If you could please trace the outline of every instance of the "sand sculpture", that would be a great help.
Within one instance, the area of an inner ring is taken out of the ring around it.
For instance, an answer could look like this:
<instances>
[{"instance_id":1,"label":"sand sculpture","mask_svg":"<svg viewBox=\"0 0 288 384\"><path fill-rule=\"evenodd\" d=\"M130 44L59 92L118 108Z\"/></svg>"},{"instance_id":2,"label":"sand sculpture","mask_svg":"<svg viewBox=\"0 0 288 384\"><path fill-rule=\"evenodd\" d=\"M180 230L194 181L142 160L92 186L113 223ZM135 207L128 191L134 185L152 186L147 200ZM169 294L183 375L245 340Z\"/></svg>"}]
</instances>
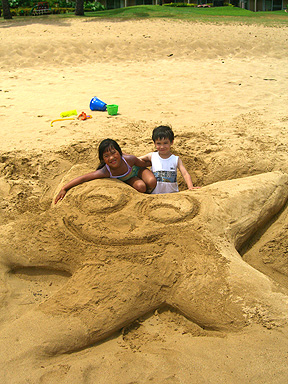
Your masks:
<instances>
[{"instance_id":1,"label":"sand sculpture","mask_svg":"<svg viewBox=\"0 0 288 384\"><path fill-rule=\"evenodd\" d=\"M50 271L62 271L70 276L60 290L1 330L1 348L6 348L5 364L28 355L32 357L76 351L106 338L142 315L165 305L175 308L190 320L207 329L234 331L252 322L257 322L267 327L286 325L288 310L288 296L269 278L244 262L237 251L253 233L266 224L281 210L288 198L288 175L278 172L274 172L235 180L220 182L192 191L185 191L175 194L150 196L138 193L123 183L110 180L98 180L84 184L70 191L62 202L40 214L28 213L1 228L1 265L6 269L5 280L9 285L9 273L18 269L32 268Z\"/></svg>"}]
</instances>

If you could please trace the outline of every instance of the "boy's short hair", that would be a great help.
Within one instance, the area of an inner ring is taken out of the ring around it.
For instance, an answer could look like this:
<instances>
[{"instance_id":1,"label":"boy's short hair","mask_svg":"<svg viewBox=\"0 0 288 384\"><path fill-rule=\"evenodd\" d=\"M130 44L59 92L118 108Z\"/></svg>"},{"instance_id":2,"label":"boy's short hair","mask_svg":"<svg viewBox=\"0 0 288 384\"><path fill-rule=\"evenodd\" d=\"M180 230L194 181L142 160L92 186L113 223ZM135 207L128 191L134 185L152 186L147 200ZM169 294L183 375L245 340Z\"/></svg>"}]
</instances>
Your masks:
<instances>
[{"instance_id":1,"label":"boy's short hair","mask_svg":"<svg viewBox=\"0 0 288 384\"><path fill-rule=\"evenodd\" d=\"M154 142L158 139L169 139L171 143L172 142L174 141L174 134L170 126L158 126L153 130L152 137L153 142Z\"/></svg>"}]
</instances>

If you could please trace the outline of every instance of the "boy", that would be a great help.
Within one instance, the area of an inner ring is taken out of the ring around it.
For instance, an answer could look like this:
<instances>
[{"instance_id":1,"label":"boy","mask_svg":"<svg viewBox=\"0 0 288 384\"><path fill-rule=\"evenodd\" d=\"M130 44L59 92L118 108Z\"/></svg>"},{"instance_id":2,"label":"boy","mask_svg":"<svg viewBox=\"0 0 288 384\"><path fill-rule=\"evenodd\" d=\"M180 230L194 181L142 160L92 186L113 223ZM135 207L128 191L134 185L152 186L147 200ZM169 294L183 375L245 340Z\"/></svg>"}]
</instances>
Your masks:
<instances>
[{"instance_id":1,"label":"boy","mask_svg":"<svg viewBox=\"0 0 288 384\"><path fill-rule=\"evenodd\" d=\"M172 130L169 126L158 126L153 130L152 139L154 142L157 152L152 152L139 158L151 164L151 170L155 176L157 181L157 184L155 188L151 193L156 194L179 192L177 181L177 168L179 169L186 183L189 190L195 189L199 187L193 187L193 185L191 177L184 166L181 159L171 153L171 147L174 141L174 134Z\"/></svg>"}]
</instances>

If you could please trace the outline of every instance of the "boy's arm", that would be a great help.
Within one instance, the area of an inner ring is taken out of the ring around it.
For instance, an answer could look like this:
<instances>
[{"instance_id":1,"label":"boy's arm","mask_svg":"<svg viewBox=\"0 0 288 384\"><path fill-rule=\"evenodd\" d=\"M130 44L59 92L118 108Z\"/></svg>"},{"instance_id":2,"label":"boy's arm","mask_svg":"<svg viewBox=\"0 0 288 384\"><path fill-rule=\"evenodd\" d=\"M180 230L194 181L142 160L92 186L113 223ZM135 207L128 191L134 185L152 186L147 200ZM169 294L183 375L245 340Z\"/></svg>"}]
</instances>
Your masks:
<instances>
[{"instance_id":1,"label":"boy's arm","mask_svg":"<svg viewBox=\"0 0 288 384\"><path fill-rule=\"evenodd\" d=\"M127 161L130 166L134 166L134 165L145 168L145 167L149 166L149 164L143 160L133 155L124 155L125 160Z\"/></svg>"},{"instance_id":2,"label":"boy's arm","mask_svg":"<svg viewBox=\"0 0 288 384\"><path fill-rule=\"evenodd\" d=\"M150 166L152 165L151 160L151 155L153 154L149 153L145 155L139 157L139 159L144 161L146 163L146 167Z\"/></svg>"},{"instance_id":3,"label":"boy's arm","mask_svg":"<svg viewBox=\"0 0 288 384\"><path fill-rule=\"evenodd\" d=\"M108 177L110 175L106 174L105 169L101 168L101 169L95 171L78 177L72 180L63 186L58 194L55 199L55 204L60 200L62 200L66 194L68 190L72 188L85 182L87 182L96 179Z\"/></svg>"},{"instance_id":4,"label":"boy's arm","mask_svg":"<svg viewBox=\"0 0 288 384\"><path fill-rule=\"evenodd\" d=\"M189 190L191 190L199 188L200 187L194 187L192 181L190 174L188 172L184 166L182 161L179 157L178 162L178 168L180 171L186 183Z\"/></svg>"}]
</instances>

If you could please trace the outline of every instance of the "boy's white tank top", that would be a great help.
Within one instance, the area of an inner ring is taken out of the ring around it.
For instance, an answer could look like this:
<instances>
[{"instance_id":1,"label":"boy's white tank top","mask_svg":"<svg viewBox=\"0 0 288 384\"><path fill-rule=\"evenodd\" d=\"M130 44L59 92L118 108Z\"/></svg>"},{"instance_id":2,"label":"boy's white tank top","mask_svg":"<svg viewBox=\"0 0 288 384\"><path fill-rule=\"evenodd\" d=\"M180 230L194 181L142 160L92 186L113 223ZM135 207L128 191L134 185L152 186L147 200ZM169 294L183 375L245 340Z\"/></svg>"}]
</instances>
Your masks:
<instances>
[{"instance_id":1,"label":"boy's white tank top","mask_svg":"<svg viewBox=\"0 0 288 384\"><path fill-rule=\"evenodd\" d=\"M152 192L152 194L158 194L179 192L177 181L177 168L179 156L171 155L168 159L164 159L159 156L158 152L153 152L151 156L151 164L152 162L151 170L155 176L157 181L156 188Z\"/></svg>"}]
</instances>

